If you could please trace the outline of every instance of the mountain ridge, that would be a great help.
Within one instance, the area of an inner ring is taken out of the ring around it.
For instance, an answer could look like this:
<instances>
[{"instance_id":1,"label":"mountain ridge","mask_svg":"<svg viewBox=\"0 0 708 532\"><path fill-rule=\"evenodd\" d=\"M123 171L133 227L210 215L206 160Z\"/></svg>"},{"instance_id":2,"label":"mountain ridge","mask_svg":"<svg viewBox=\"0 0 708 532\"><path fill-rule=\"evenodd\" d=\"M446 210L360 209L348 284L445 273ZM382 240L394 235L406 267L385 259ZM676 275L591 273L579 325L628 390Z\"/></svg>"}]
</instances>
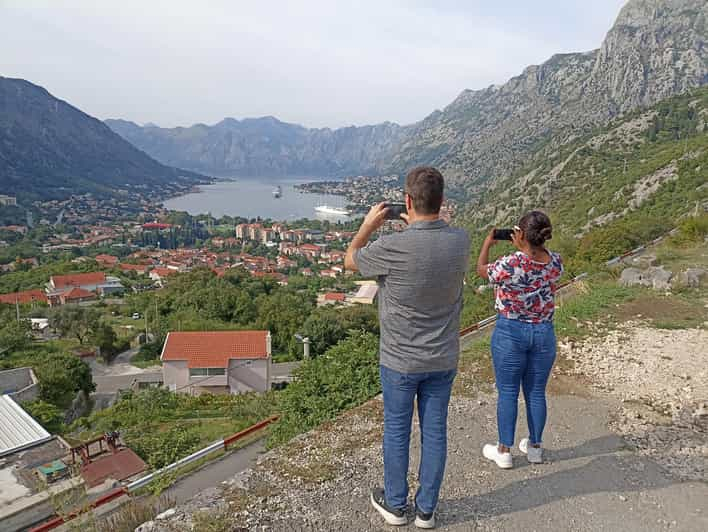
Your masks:
<instances>
[{"instance_id":1,"label":"mountain ridge","mask_svg":"<svg viewBox=\"0 0 708 532\"><path fill-rule=\"evenodd\" d=\"M708 4L703 0L631 0L622 7L616 20L597 49L581 52L556 53L540 65L531 65L502 84L494 84L482 89L465 89L447 106L412 124L400 125L391 122L337 129L310 129L273 118L275 141L266 132L260 140L249 139L246 120L225 119L213 126L197 125L186 128L128 128L120 122L107 121L117 132L164 163L220 173L257 175L264 174L324 174L403 173L416 164L432 164L440 167L451 182L473 189L518 170L539 145L563 132L571 139L605 123L613 117L671 96L708 82ZM259 124L269 117L252 120Z\"/></svg>"},{"instance_id":2,"label":"mountain ridge","mask_svg":"<svg viewBox=\"0 0 708 532\"><path fill-rule=\"evenodd\" d=\"M0 77L0 191L30 199L67 197L72 194L90 191L109 194L118 189L133 189L177 183L187 184L205 181L206 177L187 171L168 167L156 161L115 133L104 123L65 101L55 97L44 88L22 79Z\"/></svg>"}]
</instances>

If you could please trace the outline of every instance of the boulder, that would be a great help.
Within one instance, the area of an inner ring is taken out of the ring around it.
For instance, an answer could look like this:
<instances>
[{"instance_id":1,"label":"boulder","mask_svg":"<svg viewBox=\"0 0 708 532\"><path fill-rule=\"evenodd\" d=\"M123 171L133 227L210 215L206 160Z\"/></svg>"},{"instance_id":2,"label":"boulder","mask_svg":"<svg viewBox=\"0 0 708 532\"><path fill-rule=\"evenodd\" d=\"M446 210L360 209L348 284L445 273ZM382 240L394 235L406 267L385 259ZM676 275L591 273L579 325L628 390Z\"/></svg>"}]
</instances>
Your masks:
<instances>
[{"instance_id":1,"label":"boulder","mask_svg":"<svg viewBox=\"0 0 708 532\"><path fill-rule=\"evenodd\" d=\"M657 259L656 255L646 253L635 257L631 261L632 264L637 267L642 269L658 265L657 264Z\"/></svg>"},{"instance_id":2,"label":"boulder","mask_svg":"<svg viewBox=\"0 0 708 532\"><path fill-rule=\"evenodd\" d=\"M673 276L673 272L664 269L662 265L658 267L652 267L642 270L632 267L623 269L618 283L624 286L644 286L651 287L656 290L669 290L671 287L671 280Z\"/></svg>"},{"instance_id":3,"label":"boulder","mask_svg":"<svg viewBox=\"0 0 708 532\"><path fill-rule=\"evenodd\" d=\"M703 282L705 282L708 277L708 271L702 268L690 268L678 274L676 281L679 287L683 287L696 288L700 287Z\"/></svg>"},{"instance_id":4,"label":"boulder","mask_svg":"<svg viewBox=\"0 0 708 532\"><path fill-rule=\"evenodd\" d=\"M664 269L662 265L658 267L649 267L642 275L648 282L651 287L656 290L670 290L671 286L670 282L673 276L673 272Z\"/></svg>"},{"instance_id":5,"label":"boulder","mask_svg":"<svg viewBox=\"0 0 708 532\"><path fill-rule=\"evenodd\" d=\"M631 268L626 268L622 271L620 276L619 283L624 286L646 285L646 282L643 277L643 271L637 268L629 267Z\"/></svg>"}]
</instances>

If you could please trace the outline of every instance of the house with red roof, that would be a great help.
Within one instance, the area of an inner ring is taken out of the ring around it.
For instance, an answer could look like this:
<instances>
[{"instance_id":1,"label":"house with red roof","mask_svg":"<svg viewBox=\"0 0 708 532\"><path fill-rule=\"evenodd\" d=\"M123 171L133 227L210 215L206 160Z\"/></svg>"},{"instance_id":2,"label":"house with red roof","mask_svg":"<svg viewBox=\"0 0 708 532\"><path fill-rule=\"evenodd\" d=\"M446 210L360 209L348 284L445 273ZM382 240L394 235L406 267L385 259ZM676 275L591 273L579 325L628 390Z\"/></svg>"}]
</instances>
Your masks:
<instances>
[{"instance_id":1,"label":"house with red roof","mask_svg":"<svg viewBox=\"0 0 708 532\"><path fill-rule=\"evenodd\" d=\"M105 267L112 267L119 263L119 258L116 256L105 254L100 254L95 257L96 262Z\"/></svg>"},{"instance_id":2,"label":"house with red roof","mask_svg":"<svg viewBox=\"0 0 708 532\"><path fill-rule=\"evenodd\" d=\"M53 275L47 284L45 290L50 306L61 304L65 304L66 301L73 302L79 302L88 301L89 299L84 292L90 292L96 295L108 295L123 292L124 288L117 277L106 276L104 272L88 272L63 275ZM83 292L75 292L68 298L62 297L75 288L79 288Z\"/></svg>"},{"instance_id":3,"label":"house with red roof","mask_svg":"<svg viewBox=\"0 0 708 532\"><path fill-rule=\"evenodd\" d=\"M45 293L39 289L35 289L33 290L29 290L11 293L0 294L0 303L9 304L13 305L17 303L22 304L31 304L37 302L48 303L48 299Z\"/></svg>"},{"instance_id":4,"label":"house with red roof","mask_svg":"<svg viewBox=\"0 0 708 532\"><path fill-rule=\"evenodd\" d=\"M137 274L142 275L147 272L148 266L141 264L133 264L121 263L119 266L120 270L124 272L134 272Z\"/></svg>"},{"instance_id":5,"label":"house with red roof","mask_svg":"<svg viewBox=\"0 0 708 532\"><path fill-rule=\"evenodd\" d=\"M90 301L97 299L96 293L78 287L74 287L67 291L62 293L58 296L61 305L70 304L77 304Z\"/></svg>"},{"instance_id":6,"label":"house with red roof","mask_svg":"<svg viewBox=\"0 0 708 532\"><path fill-rule=\"evenodd\" d=\"M261 330L250 330L246 331L216 331L168 332L161 355L164 385L175 392L199 395L203 393L224 394L234 394L250 392L265 392L270 388L271 378L271 336L269 331Z\"/></svg>"},{"instance_id":7,"label":"house with red roof","mask_svg":"<svg viewBox=\"0 0 708 532\"><path fill-rule=\"evenodd\" d=\"M317 302L317 306L322 306L330 304L338 304L336 303L344 304L346 300L346 294L337 292L326 292L326 293L318 295Z\"/></svg>"}]
</instances>

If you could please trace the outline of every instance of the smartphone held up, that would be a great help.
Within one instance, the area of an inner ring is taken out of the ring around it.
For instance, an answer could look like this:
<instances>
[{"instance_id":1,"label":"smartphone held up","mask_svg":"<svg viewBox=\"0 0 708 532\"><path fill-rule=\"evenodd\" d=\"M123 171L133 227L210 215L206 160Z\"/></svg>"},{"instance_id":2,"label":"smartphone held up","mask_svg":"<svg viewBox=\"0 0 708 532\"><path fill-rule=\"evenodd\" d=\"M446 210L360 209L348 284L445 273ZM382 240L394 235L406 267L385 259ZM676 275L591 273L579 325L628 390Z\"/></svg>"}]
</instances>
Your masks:
<instances>
[{"instance_id":1,"label":"smartphone held up","mask_svg":"<svg viewBox=\"0 0 708 532\"><path fill-rule=\"evenodd\" d=\"M402 202L385 202L384 205L387 210L385 217L386 220L395 220L402 221L401 214L407 214L406 204Z\"/></svg>"}]
</instances>

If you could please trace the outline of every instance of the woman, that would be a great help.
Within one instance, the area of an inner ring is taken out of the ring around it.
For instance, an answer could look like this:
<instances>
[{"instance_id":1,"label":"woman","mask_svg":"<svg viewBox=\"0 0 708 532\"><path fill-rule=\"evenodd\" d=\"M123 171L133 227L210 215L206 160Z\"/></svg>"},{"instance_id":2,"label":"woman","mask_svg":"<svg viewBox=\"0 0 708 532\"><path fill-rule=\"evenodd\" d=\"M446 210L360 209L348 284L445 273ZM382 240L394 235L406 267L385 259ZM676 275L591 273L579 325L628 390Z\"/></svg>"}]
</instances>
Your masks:
<instances>
[{"instance_id":1,"label":"woman","mask_svg":"<svg viewBox=\"0 0 708 532\"><path fill-rule=\"evenodd\" d=\"M476 269L480 276L488 279L495 288L496 300L495 306L498 316L491 343L492 357L498 393L497 416L499 441L497 445L484 445L483 455L505 470L512 467L511 447L513 446L517 416L519 388L523 388L526 407L529 437L520 440L519 449L533 463L542 463L542 436L546 419L546 386L556 355L556 341L553 324L554 298L557 283L563 271L561 257L545 248L544 243L552 237L552 227L548 216L537 210L524 215L515 227L511 239L518 252L489 263L489 250L496 243L492 229L483 244Z\"/></svg>"}]
</instances>

